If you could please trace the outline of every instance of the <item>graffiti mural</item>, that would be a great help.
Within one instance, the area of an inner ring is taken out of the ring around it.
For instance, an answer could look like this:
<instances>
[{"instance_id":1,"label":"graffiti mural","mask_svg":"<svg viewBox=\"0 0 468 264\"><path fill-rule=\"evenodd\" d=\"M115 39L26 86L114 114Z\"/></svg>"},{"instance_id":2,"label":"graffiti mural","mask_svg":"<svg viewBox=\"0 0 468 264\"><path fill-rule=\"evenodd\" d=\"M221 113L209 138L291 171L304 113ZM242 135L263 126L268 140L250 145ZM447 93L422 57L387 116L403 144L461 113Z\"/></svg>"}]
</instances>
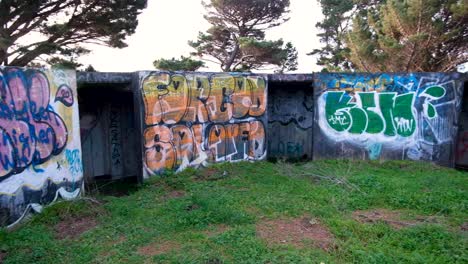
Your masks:
<instances>
[{"instance_id":1,"label":"graffiti mural","mask_svg":"<svg viewBox=\"0 0 468 264\"><path fill-rule=\"evenodd\" d=\"M176 170L181 170L189 166L201 166L216 162L227 161L254 160L264 159L266 155L266 131L265 127L267 100L267 83L265 78L259 76L228 74L172 74L161 72L140 73L140 87L144 105L143 126L144 163L145 175L157 174L167 169Z\"/></svg>"},{"instance_id":2,"label":"graffiti mural","mask_svg":"<svg viewBox=\"0 0 468 264\"><path fill-rule=\"evenodd\" d=\"M8 224L19 218L30 204L44 204L54 199L56 191L62 187L71 192L80 187L82 175L81 154L76 96L76 84L74 71L48 71L14 68L0 68L0 207L9 209L0 215L1 225Z\"/></svg>"},{"instance_id":3,"label":"graffiti mural","mask_svg":"<svg viewBox=\"0 0 468 264\"><path fill-rule=\"evenodd\" d=\"M315 82L317 87L316 92L317 107L316 119L318 140L327 139L330 144L336 147L329 154L335 156L344 153L356 157L373 159L388 158L438 161L448 163L453 162L454 140L457 131L458 115L461 103L461 96L463 88L458 76L441 74L318 74ZM320 156L328 156L322 148L317 148L316 153Z\"/></svg>"},{"instance_id":4,"label":"graffiti mural","mask_svg":"<svg viewBox=\"0 0 468 264\"><path fill-rule=\"evenodd\" d=\"M323 94L325 101L325 112L327 123L331 128L338 132L346 131L353 134L361 134L365 133L374 134L383 134L387 136L393 136L398 135L404 137L412 136L416 130L415 110L415 92L410 92L399 95L393 92L357 92L353 95L343 92L330 91ZM423 105L423 115L429 119L437 118L437 111L430 101L441 99L445 94L445 88L438 86L433 86L424 90L419 96L425 98Z\"/></svg>"}]
</instances>

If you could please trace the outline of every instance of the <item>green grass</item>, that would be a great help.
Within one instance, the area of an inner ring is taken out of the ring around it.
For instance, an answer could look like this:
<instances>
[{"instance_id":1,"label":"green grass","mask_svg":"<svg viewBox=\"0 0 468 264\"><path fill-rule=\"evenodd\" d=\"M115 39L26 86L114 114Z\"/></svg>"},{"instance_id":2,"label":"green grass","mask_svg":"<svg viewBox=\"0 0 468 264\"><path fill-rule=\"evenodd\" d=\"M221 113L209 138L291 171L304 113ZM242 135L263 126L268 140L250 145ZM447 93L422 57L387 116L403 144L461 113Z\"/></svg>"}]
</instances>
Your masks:
<instances>
[{"instance_id":1,"label":"green grass","mask_svg":"<svg viewBox=\"0 0 468 264\"><path fill-rule=\"evenodd\" d=\"M440 167L425 163L394 161L384 163L340 160L290 164L261 162L216 165L205 170L189 169L179 174L169 174L149 180L129 195L121 197L95 196L102 204L81 200L74 202L60 202L48 208L19 229L11 232L0 231L0 252L6 252L6 263L237 263L468 263L467 234L459 227L467 221L468 173ZM315 217L328 228L334 236L335 247L327 252L315 247L296 248L292 245L270 245L256 235L256 223L269 219L301 217L305 215ZM366 224L353 220L352 213L357 210L377 209L396 210L409 220L417 217L438 219L396 230L385 223ZM99 225L74 239L56 239L54 226L62 220L69 218L96 217ZM146 256L139 253L138 249L148 245L170 242L178 246L155 256ZM174 190L183 191L186 196L170 198L167 194ZM219 225L225 226L224 232L209 234Z\"/></svg>"}]
</instances>

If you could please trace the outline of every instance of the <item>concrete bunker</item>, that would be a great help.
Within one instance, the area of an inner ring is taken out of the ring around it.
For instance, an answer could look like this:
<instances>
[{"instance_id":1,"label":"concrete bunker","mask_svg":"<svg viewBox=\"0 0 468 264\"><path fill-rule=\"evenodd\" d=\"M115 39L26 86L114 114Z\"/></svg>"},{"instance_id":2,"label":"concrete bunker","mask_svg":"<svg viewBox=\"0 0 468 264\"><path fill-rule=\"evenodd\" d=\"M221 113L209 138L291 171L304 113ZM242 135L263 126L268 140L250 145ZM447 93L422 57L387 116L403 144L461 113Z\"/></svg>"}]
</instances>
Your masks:
<instances>
[{"instance_id":1,"label":"concrete bunker","mask_svg":"<svg viewBox=\"0 0 468 264\"><path fill-rule=\"evenodd\" d=\"M468 168L468 93L465 89L468 75L458 73L340 73L284 74L169 72L147 71L131 73L107 73L1 67L0 81L4 115L0 122L2 137L0 144L0 225L9 225L18 221L31 210L36 211L59 197L73 199L82 193L83 182L89 183L101 179L136 179L140 181L166 171L180 171L188 167L199 167L221 162L254 161L270 159L306 160L333 159L420 160L450 167Z\"/></svg>"},{"instance_id":2,"label":"concrete bunker","mask_svg":"<svg viewBox=\"0 0 468 264\"><path fill-rule=\"evenodd\" d=\"M118 179L137 175L140 181L165 169L178 170L187 166L203 166L213 163L226 161L270 159L305 160L342 158L359 159L406 159L432 161L441 165L463 167L468 165L468 155L465 156L467 129L467 93L462 94L467 75L455 73L382 73L374 74L358 73L276 74L264 75L229 73L190 73L139 72L135 73L78 73L82 140L85 177L91 179L96 177ZM267 101L265 110L258 109L250 110L242 102L263 105L261 94L266 94ZM259 82L249 88L244 84L263 79L267 83L257 92ZM166 104L166 113L155 106L161 103ZM156 147L156 152L148 157L148 148ZM248 156L259 146L255 159ZM162 93L162 89L171 89L172 94ZM232 112L230 116L223 112L222 107ZM157 89L149 87L161 81ZM150 144L144 142L151 133ZM162 112L153 116L152 109ZM167 152L158 155L160 148ZM144 170L149 164L155 168ZM264 128L258 131L260 122ZM355 124L348 125L352 118ZM167 143L160 140L167 137Z\"/></svg>"}]
</instances>

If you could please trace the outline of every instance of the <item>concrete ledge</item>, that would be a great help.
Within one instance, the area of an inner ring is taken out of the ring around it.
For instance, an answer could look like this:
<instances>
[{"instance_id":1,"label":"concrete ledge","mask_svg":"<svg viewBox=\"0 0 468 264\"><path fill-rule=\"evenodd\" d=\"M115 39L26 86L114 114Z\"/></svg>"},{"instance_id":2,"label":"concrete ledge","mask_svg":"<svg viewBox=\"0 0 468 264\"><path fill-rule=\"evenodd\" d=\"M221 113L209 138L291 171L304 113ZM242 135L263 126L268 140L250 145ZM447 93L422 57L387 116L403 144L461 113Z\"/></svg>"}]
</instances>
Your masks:
<instances>
[{"instance_id":1,"label":"concrete ledge","mask_svg":"<svg viewBox=\"0 0 468 264\"><path fill-rule=\"evenodd\" d=\"M76 75L78 85L87 84L130 84L132 81L132 77L133 73L127 72L77 72Z\"/></svg>"}]
</instances>

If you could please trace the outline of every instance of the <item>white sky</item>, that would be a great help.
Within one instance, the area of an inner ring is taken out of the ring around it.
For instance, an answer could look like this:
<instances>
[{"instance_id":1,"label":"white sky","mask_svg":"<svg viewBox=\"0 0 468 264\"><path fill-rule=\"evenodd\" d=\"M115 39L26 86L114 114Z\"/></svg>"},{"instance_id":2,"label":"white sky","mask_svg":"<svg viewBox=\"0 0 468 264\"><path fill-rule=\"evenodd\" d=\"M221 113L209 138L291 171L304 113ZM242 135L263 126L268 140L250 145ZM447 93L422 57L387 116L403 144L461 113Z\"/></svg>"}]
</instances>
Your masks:
<instances>
[{"instance_id":1,"label":"white sky","mask_svg":"<svg viewBox=\"0 0 468 264\"><path fill-rule=\"evenodd\" d=\"M152 62L156 59L188 56L193 49L186 43L190 40L196 40L199 31L205 31L209 26L208 22L202 17L205 12L200 0L148 0L148 6L138 18L139 22L136 33L127 38L128 47L123 49L116 49L93 45L87 45L93 52L80 58L79 62L85 65L92 64L97 71L125 72L154 69ZM315 64L316 59L305 54L320 46L319 40L316 35L318 32L314 25L322 18L321 8L316 0L291 0L290 11L290 20L280 26L267 31L267 39L277 39L282 38L286 42L291 41L299 53L298 64L299 72L308 73L322 69ZM215 64L207 64L208 68L201 68L200 71L220 71L219 66Z\"/></svg>"}]
</instances>

